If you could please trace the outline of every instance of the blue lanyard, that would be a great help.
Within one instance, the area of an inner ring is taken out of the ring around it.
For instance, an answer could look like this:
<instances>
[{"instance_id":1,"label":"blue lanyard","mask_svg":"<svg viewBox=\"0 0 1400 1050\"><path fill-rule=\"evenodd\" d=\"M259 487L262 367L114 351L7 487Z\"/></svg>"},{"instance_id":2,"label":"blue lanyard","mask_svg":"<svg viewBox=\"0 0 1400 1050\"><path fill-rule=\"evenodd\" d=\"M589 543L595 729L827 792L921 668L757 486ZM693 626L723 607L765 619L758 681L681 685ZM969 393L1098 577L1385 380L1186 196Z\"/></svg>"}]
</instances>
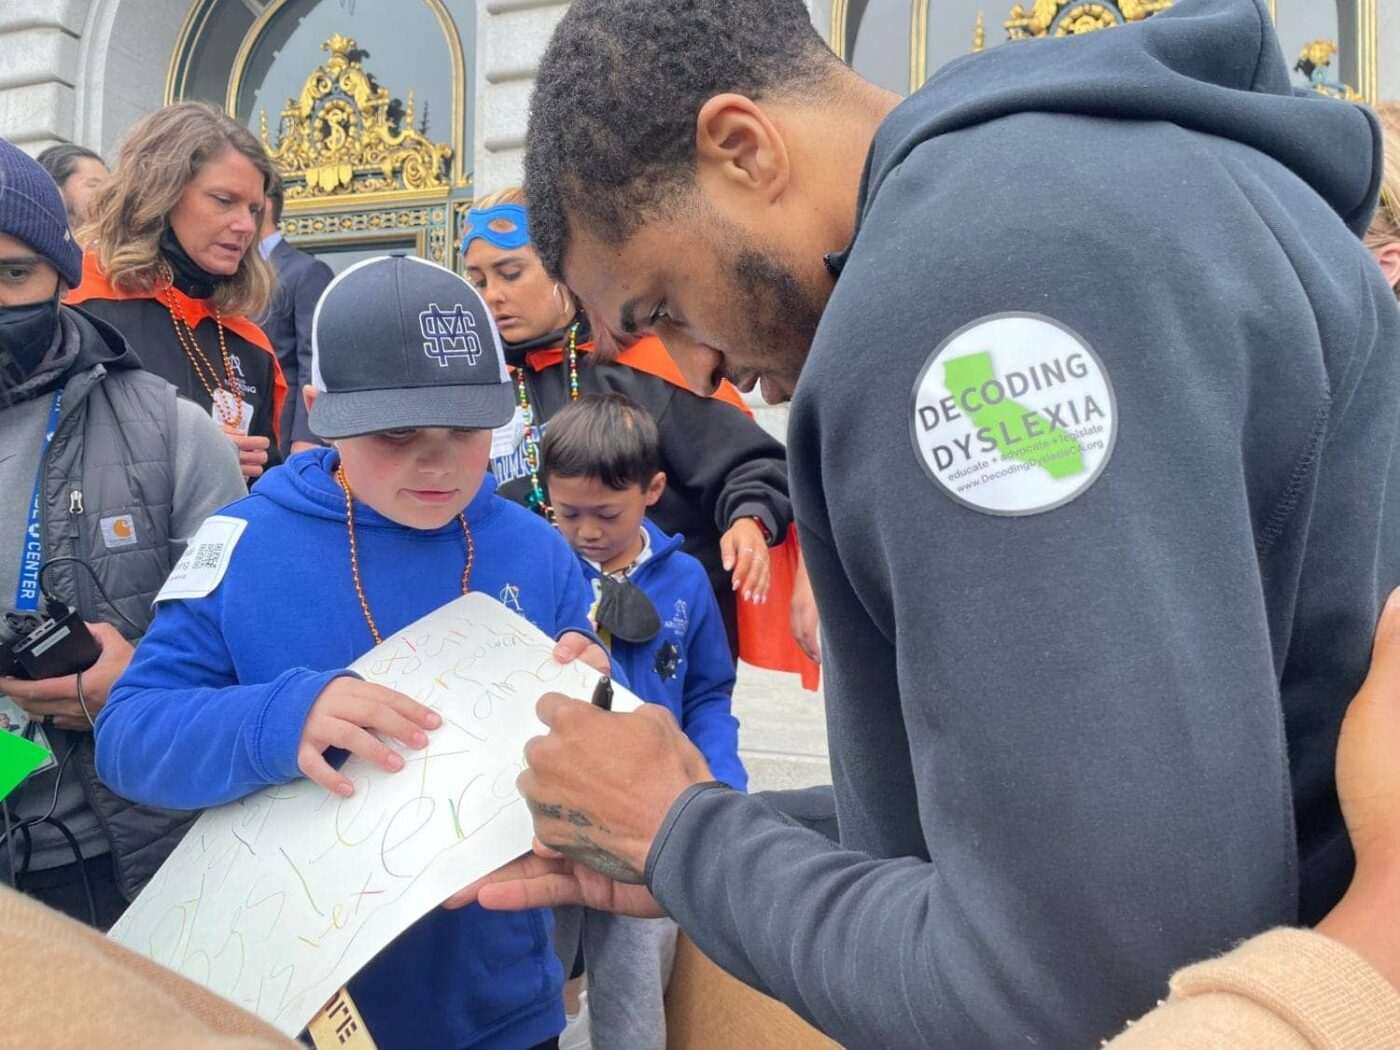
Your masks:
<instances>
[{"instance_id":1,"label":"blue lanyard","mask_svg":"<svg viewBox=\"0 0 1400 1050\"><path fill-rule=\"evenodd\" d=\"M54 395L42 443L27 523L21 546L21 556L14 608L18 611L33 611L38 609L40 595L39 580L42 563L41 504L45 461L59 422L64 388L60 387Z\"/></svg>"}]
</instances>

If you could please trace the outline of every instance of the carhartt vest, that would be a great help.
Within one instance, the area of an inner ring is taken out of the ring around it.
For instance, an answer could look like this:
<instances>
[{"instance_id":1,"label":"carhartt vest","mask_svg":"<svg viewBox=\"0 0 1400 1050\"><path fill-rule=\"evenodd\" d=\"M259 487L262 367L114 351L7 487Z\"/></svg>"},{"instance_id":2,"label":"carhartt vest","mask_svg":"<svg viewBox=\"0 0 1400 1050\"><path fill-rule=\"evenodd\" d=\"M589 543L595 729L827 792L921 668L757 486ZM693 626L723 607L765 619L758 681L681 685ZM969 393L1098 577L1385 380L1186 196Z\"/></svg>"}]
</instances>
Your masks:
<instances>
[{"instance_id":1,"label":"carhartt vest","mask_svg":"<svg viewBox=\"0 0 1400 1050\"><path fill-rule=\"evenodd\" d=\"M113 605L144 631L153 616L153 600L173 566L169 529L173 505L177 427L175 388L157 376L140 370L109 371L101 365L71 378L66 385L63 412L45 463L41 514L45 562L73 556L91 566L112 604L103 599L90 573L74 562L56 564L43 580L52 595L78 609L85 620L108 622L134 642L137 636L114 610ZM119 888L130 901L173 849L196 814L137 805L112 794L96 776L93 733L67 734L54 729L55 745L61 753L75 737L77 745L72 762L80 777L87 801L98 817L109 840Z\"/></svg>"}]
</instances>

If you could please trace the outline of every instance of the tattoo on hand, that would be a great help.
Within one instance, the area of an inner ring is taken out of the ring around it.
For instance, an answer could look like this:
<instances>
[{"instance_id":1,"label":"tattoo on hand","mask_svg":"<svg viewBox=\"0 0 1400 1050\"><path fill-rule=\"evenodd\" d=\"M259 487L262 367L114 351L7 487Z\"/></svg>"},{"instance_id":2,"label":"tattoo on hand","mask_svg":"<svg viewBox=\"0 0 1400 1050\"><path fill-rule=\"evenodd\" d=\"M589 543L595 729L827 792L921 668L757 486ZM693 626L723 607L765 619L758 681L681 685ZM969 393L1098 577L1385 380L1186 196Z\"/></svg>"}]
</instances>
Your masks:
<instances>
[{"instance_id":1,"label":"tattoo on hand","mask_svg":"<svg viewBox=\"0 0 1400 1050\"><path fill-rule=\"evenodd\" d=\"M581 828L595 826L589 815L581 811L572 809L566 809L560 805L527 800L530 809L536 816L550 819L563 821L575 827Z\"/></svg>"},{"instance_id":2,"label":"tattoo on hand","mask_svg":"<svg viewBox=\"0 0 1400 1050\"><path fill-rule=\"evenodd\" d=\"M564 822L580 831L571 843L545 842L549 847L617 882L640 885L645 881L643 873L630 863L596 842L580 829L592 828L604 835L610 833L606 827L595 823L587 813L560 805L527 799L528 806L536 817Z\"/></svg>"},{"instance_id":3,"label":"tattoo on hand","mask_svg":"<svg viewBox=\"0 0 1400 1050\"><path fill-rule=\"evenodd\" d=\"M645 883L644 874L627 861L594 842L587 835L581 835L571 844L555 847L572 859L619 883L641 885Z\"/></svg>"}]
</instances>

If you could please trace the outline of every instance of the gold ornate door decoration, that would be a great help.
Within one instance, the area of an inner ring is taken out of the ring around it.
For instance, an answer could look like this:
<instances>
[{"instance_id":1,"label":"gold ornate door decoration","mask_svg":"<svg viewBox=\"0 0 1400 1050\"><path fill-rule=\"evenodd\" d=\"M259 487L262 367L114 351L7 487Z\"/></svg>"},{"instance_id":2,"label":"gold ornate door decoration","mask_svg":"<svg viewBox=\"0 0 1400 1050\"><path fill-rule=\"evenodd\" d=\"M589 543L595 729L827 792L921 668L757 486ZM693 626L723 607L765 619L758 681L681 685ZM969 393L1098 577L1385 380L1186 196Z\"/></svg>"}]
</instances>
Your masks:
<instances>
[{"instance_id":1,"label":"gold ornate door decoration","mask_svg":"<svg viewBox=\"0 0 1400 1050\"><path fill-rule=\"evenodd\" d=\"M1142 20L1173 5L1174 0L1120 0L1116 2L1084 2L1080 0L1036 0L1029 9L1018 3L1011 10L1005 25L1008 41L1050 36L1061 37L1095 31Z\"/></svg>"},{"instance_id":2,"label":"gold ornate door decoration","mask_svg":"<svg viewBox=\"0 0 1400 1050\"><path fill-rule=\"evenodd\" d=\"M454 182L452 173L453 145L432 141L415 123L414 92L396 98L363 64L369 53L349 37L336 32L321 45L328 57L307 75L298 96L287 99L273 136L265 109L258 115L261 138L284 181L286 204L281 227L288 240L328 261L336 270L368 255L403 249L453 269L458 206L470 199L470 177Z\"/></svg>"},{"instance_id":3,"label":"gold ornate door decoration","mask_svg":"<svg viewBox=\"0 0 1400 1050\"><path fill-rule=\"evenodd\" d=\"M1349 85L1336 78L1331 64L1339 51L1337 44L1330 40L1320 39L1311 42L1304 47L1293 70L1305 77L1314 90L1327 96L1353 102L1364 101L1363 96Z\"/></svg>"},{"instance_id":4,"label":"gold ornate door decoration","mask_svg":"<svg viewBox=\"0 0 1400 1050\"><path fill-rule=\"evenodd\" d=\"M995 13L1007 0L909 0L909 91L918 90L933 71L964 54L969 42L974 53L1005 42L1076 35L1139 22L1174 7L1175 0L1018 0L1003 21ZM1349 101L1375 101L1378 92L1377 57L1377 0L1268 0L1286 55L1297 55L1294 83ZM875 1L833 0L831 35L836 54L851 62L851 42L859 26L872 17ZM905 17L902 6L890 0L880 14L887 24ZM992 29L999 23L1005 35Z\"/></svg>"},{"instance_id":5,"label":"gold ornate door decoration","mask_svg":"<svg viewBox=\"0 0 1400 1050\"><path fill-rule=\"evenodd\" d=\"M395 191L410 192L450 188L451 145L434 143L414 128L414 93L410 90L405 104L394 98L361 66L364 53L354 40L337 33L322 45L330 58L307 77L299 98L290 99L282 113L276 146L269 141L266 110L260 115L262 141L285 179L287 201Z\"/></svg>"},{"instance_id":6,"label":"gold ornate door decoration","mask_svg":"<svg viewBox=\"0 0 1400 1050\"><path fill-rule=\"evenodd\" d=\"M961 55L963 46L955 41L971 41L971 51L978 52L1001 43L1048 37L1064 37L1103 30L1140 21L1173 7L1176 0L1023 0L1012 5L1006 18L1000 22L1005 36L988 41L989 17L980 0L910 0L910 92L922 86L930 72ZM848 8L843 0L833 5L833 39L847 42L839 34L850 31L846 23Z\"/></svg>"}]
</instances>

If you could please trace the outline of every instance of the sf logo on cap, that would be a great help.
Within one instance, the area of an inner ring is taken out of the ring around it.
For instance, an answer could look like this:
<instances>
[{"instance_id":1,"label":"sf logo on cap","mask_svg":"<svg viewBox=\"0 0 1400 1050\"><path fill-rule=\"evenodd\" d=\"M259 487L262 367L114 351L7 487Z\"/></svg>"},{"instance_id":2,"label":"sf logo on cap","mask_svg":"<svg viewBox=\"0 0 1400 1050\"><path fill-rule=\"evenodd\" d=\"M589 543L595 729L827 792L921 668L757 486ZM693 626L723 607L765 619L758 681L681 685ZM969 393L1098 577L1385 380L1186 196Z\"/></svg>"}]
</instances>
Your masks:
<instances>
[{"instance_id":1,"label":"sf logo on cap","mask_svg":"<svg viewBox=\"0 0 1400 1050\"><path fill-rule=\"evenodd\" d=\"M440 367L447 367L450 358L465 356L468 360L468 364L474 366L482 352L480 340L474 330L475 321L471 314L459 303L449 311L443 311L437 304L431 304L427 310L420 312L419 319L424 351L427 356L437 362Z\"/></svg>"}]
</instances>

